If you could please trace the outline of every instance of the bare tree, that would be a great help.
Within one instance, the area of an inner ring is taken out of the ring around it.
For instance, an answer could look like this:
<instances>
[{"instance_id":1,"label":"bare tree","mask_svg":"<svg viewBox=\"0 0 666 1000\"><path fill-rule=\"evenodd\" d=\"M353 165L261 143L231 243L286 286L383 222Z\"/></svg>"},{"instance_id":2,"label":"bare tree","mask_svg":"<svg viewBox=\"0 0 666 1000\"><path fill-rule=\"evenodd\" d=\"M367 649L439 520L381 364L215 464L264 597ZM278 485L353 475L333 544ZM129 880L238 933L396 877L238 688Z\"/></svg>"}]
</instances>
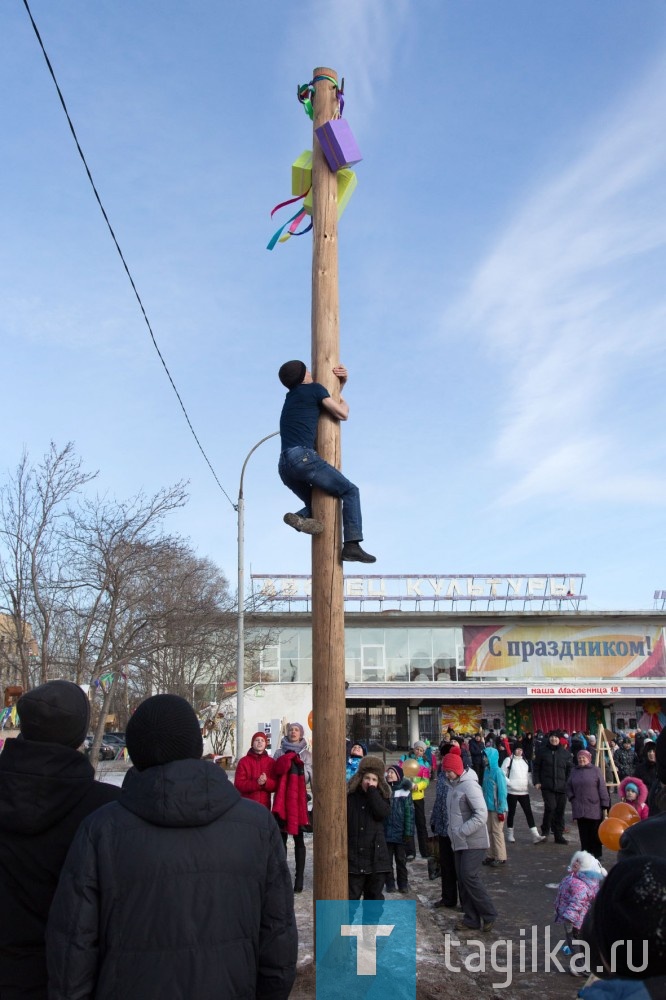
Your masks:
<instances>
[{"instance_id":1,"label":"bare tree","mask_svg":"<svg viewBox=\"0 0 666 1000\"><path fill-rule=\"evenodd\" d=\"M108 679L92 753L93 760L103 734L105 719L118 677L129 664L142 664L169 638L164 620L176 612L176 603L167 609L157 601L173 542L162 535L163 521L171 511L184 505L187 499L184 484L180 483L149 497L140 494L125 504L106 498L84 499L73 521L67 541L69 563L72 569L68 605L69 645L72 656L71 666L79 683L84 679L94 682L103 676Z\"/></svg>"},{"instance_id":2,"label":"bare tree","mask_svg":"<svg viewBox=\"0 0 666 1000\"><path fill-rule=\"evenodd\" d=\"M159 589L154 595L155 604L161 613L160 627L164 629L162 640L145 664L144 679L147 685L145 693L169 691L188 698L196 707L218 697L219 685L235 671L236 636L233 598L229 594L226 579L210 560L198 558L186 545L172 541L169 550L163 553Z\"/></svg>"},{"instance_id":3,"label":"bare tree","mask_svg":"<svg viewBox=\"0 0 666 1000\"><path fill-rule=\"evenodd\" d=\"M31 465L27 452L23 453L15 472L0 489L0 609L11 618L14 632L14 646L20 666L22 687L27 690L37 678L42 683L48 679L48 667L52 635L60 609L62 560L61 556L63 527L70 515L66 505L98 473L86 473L70 442L60 451L53 442L39 466ZM32 641L33 635L37 642L38 658ZM38 662L37 677L33 668L36 658Z\"/></svg>"},{"instance_id":4,"label":"bare tree","mask_svg":"<svg viewBox=\"0 0 666 1000\"><path fill-rule=\"evenodd\" d=\"M87 496L82 489L94 476L84 473L71 445L59 452L54 444L39 467L32 467L26 454L0 491L0 599L11 625L14 657L24 689L53 677L65 677L90 687L94 697L101 693L101 704L91 757L95 761L111 705L125 721L133 704L155 691L180 693L198 707L223 700L225 681L236 675L236 598L229 595L226 577L208 560L197 556L185 540L167 535L163 529L167 515L187 502L186 486L181 483L148 496L141 493L125 503L106 496ZM32 640L30 626L34 626L36 642Z\"/></svg>"}]
</instances>

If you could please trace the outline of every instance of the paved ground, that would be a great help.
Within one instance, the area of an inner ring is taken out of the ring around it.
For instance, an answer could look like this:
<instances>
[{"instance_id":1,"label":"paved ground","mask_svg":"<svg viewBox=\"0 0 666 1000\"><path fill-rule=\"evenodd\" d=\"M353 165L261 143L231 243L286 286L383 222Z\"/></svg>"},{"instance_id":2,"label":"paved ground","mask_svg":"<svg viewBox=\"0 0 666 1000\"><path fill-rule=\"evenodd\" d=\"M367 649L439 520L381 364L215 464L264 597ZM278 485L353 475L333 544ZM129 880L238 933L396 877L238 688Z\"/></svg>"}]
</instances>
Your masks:
<instances>
[{"instance_id":1,"label":"paved ground","mask_svg":"<svg viewBox=\"0 0 666 1000\"><path fill-rule=\"evenodd\" d=\"M568 816L570 846L555 845L551 837L545 844L533 845L522 814L518 810L515 829L516 843L508 846L508 863L501 868L483 868L484 877L500 915L491 935L474 934L466 941L451 933L459 914L456 910L434 910L434 904L441 896L441 881L428 881L427 862L418 858L410 864L410 898L417 902L417 1000L455 999L472 994L485 1000L520 1000L537 997L541 1000L572 1000L585 981L560 970L552 957L548 962L547 953L561 938L561 927L553 923L553 906L557 886L574 851L578 849L577 829ZM299 935L299 969L291 1000L315 1000L312 879L313 835L306 835L307 854L304 893L294 896ZM539 796L535 791L531 802L538 825L544 810ZM115 769L104 774L105 779L120 784L124 775ZM486 953L486 969L481 968L480 946L473 943L474 938L484 942ZM615 862L615 855L605 850L603 862L607 869ZM293 842L290 837L288 852L289 868L294 871ZM433 786L427 792L426 814L429 819ZM566 959L557 951L557 959L566 970ZM495 955L495 969L491 968L491 948Z\"/></svg>"}]
</instances>

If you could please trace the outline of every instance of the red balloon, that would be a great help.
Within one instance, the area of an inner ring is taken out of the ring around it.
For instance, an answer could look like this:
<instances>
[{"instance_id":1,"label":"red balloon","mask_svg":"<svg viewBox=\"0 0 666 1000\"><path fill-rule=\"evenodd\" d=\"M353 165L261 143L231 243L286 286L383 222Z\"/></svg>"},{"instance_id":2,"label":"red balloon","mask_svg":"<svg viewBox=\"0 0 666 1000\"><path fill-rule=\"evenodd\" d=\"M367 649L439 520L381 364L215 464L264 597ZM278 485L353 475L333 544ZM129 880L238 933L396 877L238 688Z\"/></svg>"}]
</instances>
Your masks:
<instances>
[{"instance_id":1,"label":"red balloon","mask_svg":"<svg viewBox=\"0 0 666 1000\"><path fill-rule=\"evenodd\" d=\"M609 817L600 824L598 832L599 838L604 846L613 851L618 851L620 846L620 839L622 835L627 828L627 824L614 817Z\"/></svg>"}]
</instances>

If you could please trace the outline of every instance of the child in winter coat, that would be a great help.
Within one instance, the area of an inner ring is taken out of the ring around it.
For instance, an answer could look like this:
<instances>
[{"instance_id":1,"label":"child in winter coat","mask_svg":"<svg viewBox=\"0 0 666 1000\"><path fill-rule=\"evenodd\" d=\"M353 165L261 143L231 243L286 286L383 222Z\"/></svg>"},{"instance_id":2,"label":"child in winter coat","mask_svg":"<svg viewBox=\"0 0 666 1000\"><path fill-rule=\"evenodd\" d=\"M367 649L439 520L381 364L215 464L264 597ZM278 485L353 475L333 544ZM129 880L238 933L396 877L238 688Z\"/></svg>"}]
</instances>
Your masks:
<instances>
[{"instance_id":1,"label":"child in winter coat","mask_svg":"<svg viewBox=\"0 0 666 1000\"><path fill-rule=\"evenodd\" d=\"M488 764L484 771L482 785L484 797L488 811L488 833L490 842L489 856L485 858L483 863L494 867L498 867L506 863L507 855L503 832L503 826L508 808L507 797L507 783L505 775L499 766L499 753L496 748L488 746L485 751Z\"/></svg>"},{"instance_id":2,"label":"child in winter coat","mask_svg":"<svg viewBox=\"0 0 666 1000\"><path fill-rule=\"evenodd\" d=\"M400 760L401 764L410 759L416 760L419 766L419 774L412 779L412 799L414 807L416 833L421 857L426 859L429 855L428 836L425 815L425 792L429 785L431 770L425 758L426 744L419 740L414 743L413 748L409 753L403 755ZM415 850L414 835L409 838L407 845L407 861L415 859Z\"/></svg>"},{"instance_id":3,"label":"child in winter coat","mask_svg":"<svg viewBox=\"0 0 666 1000\"><path fill-rule=\"evenodd\" d=\"M367 749L363 743L357 742L351 745L346 764L346 779L348 782L356 772L361 761L367 754Z\"/></svg>"},{"instance_id":4,"label":"child in winter coat","mask_svg":"<svg viewBox=\"0 0 666 1000\"><path fill-rule=\"evenodd\" d=\"M392 868L384 833L384 823L391 811L391 791L384 777L384 764L381 758L370 756L363 758L347 787L348 871L349 899L384 900L383 890L387 874Z\"/></svg>"},{"instance_id":5,"label":"child in winter coat","mask_svg":"<svg viewBox=\"0 0 666 1000\"><path fill-rule=\"evenodd\" d=\"M428 742L425 750L424 759L430 770L429 778L432 780L436 779L438 763L437 765L436 749Z\"/></svg>"},{"instance_id":6,"label":"child in winter coat","mask_svg":"<svg viewBox=\"0 0 666 1000\"><path fill-rule=\"evenodd\" d=\"M411 795L412 785L410 779L405 777L400 764L393 764L386 770L386 779L391 791L391 813L384 822L384 831L392 869L386 874L385 891L391 893L396 892L396 879L398 892L403 893L409 892L405 840L413 835L414 827L414 809ZM395 877L393 870L393 862L395 862Z\"/></svg>"},{"instance_id":7,"label":"child in winter coat","mask_svg":"<svg viewBox=\"0 0 666 1000\"><path fill-rule=\"evenodd\" d=\"M632 806L638 813L641 820L647 819L649 815L649 809L647 805L648 789L643 781L636 777L631 776L624 779L620 784L618 789L620 800Z\"/></svg>"},{"instance_id":8,"label":"child in winter coat","mask_svg":"<svg viewBox=\"0 0 666 1000\"><path fill-rule=\"evenodd\" d=\"M607 872L593 855L585 851L577 851L573 855L566 874L559 885L555 902L555 922L564 924L565 934L569 953L576 955L578 947L573 944L574 937L579 937L581 926L599 890L601 883ZM571 968L572 973L578 974L573 964Z\"/></svg>"}]
</instances>

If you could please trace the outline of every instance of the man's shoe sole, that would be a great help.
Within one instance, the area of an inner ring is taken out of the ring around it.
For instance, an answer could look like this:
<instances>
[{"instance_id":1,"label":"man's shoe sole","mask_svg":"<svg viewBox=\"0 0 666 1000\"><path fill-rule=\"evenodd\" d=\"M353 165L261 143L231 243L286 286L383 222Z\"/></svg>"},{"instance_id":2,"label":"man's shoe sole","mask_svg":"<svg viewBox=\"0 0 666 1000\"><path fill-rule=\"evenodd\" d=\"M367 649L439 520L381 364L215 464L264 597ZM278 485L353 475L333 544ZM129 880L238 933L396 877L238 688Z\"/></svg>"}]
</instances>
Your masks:
<instances>
[{"instance_id":1,"label":"man's shoe sole","mask_svg":"<svg viewBox=\"0 0 666 1000\"><path fill-rule=\"evenodd\" d=\"M283 518L284 523L300 532L312 535L319 535L323 530L323 524L317 520L312 518L306 518L294 513L286 513Z\"/></svg>"}]
</instances>

